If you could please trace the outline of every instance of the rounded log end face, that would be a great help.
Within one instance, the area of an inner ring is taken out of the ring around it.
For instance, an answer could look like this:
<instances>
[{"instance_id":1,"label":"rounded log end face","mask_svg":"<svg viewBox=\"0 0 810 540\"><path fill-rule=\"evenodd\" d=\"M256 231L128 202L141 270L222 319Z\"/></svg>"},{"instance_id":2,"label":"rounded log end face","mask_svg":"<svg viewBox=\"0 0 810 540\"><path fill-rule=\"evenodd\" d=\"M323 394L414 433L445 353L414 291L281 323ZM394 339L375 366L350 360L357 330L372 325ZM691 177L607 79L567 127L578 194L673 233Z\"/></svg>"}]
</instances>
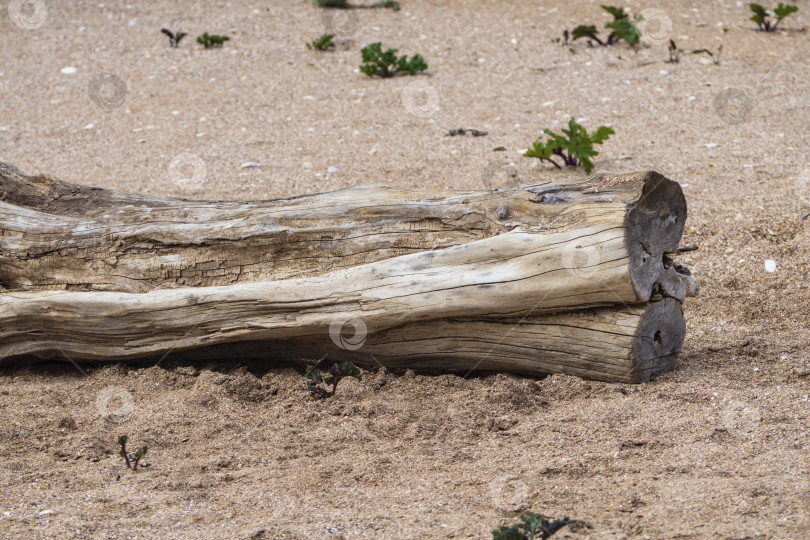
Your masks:
<instances>
[{"instance_id":1,"label":"rounded log end face","mask_svg":"<svg viewBox=\"0 0 810 540\"><path fill-rule=\"evenodd\" d=\"M630 277L639 301L646 302L650 300L656 284L660 285L661 291L664 295L683 300L685 293L682 281L674 278L664 265L664 254L677 250L684 229L687 212L686 200L679 184L662 176L658 173L651 171L645 174L642 194L629 210L626 217L627 245L629 257Z\"/></svg>"},{"instance_id":2,"label":"rounded log end face","mask_svg":"<svg viewBox=\"0 0 810 540\"><path fill-rule=\"evenodd\" d=\"M634 382L646 382L659 375L670 371L674 366L682 347L685 336L685 322L680 301L670 298L666 298L658 302L653 303L649 309L645 312L639 324L633 346L634 374Z\"/></svg>"}]
</instances>

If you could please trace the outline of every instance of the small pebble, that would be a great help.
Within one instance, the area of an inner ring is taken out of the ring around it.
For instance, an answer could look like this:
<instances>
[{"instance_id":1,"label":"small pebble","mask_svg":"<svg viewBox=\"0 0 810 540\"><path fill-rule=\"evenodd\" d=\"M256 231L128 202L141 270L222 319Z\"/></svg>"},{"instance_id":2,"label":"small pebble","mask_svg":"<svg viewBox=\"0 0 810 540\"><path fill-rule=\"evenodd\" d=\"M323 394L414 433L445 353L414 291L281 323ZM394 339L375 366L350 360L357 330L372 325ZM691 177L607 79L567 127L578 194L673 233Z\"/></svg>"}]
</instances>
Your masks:
<instances>
[{"instance_id":1,"label":"small pebble","mask_svg":"<svg viewBox=\"0 0 810 540\"><path fill-rule=\"evenodd\" d=\"M339 172L339 169L333 166L329 166L331 167L328 167L327 172L330 174L335 174Z\"/></svg>"},{"instance_id":2,"label":"small pebble","mask_svg":"<svg viewBox=\"0 0 810 540\"><path fill-rule=\"evenodd\" d=\"M245 162L240 165L240 168L244 169L247 168L257 168L261 167L261 164L257 162Z\"/></svg>"},{"instance_id":3,"label":"small pebble","mask_svg":"<svg viewBox=\"0 0 810 540\"><path fill-rule=\"evenodd\" d=\"M71 66L68 66L61 69L61 73L66 74L74 74L79 70L75 67Z\"/></svg>"},{"instance_id":4,"label":"small pebble","mask_svg":"<svg viewBox=\"0 0 810 540\"><path fill-rule=\"evenodd\" d=\"M776 271L776 262L773 260L771 260L770 259L765 261L765 270L770 273L772 273Z\"/></svg>"}]
</instances>

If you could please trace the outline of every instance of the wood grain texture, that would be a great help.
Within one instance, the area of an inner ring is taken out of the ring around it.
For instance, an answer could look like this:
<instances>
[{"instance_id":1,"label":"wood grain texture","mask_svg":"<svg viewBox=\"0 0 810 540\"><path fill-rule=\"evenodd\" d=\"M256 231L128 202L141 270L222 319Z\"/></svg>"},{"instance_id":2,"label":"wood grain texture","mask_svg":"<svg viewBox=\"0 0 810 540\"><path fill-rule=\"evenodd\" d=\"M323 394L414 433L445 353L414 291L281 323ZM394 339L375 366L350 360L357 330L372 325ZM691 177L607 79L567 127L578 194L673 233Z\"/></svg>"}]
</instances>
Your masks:
<instances>
[{"instance_id":1,"label":"wood grain texture","mask_svg":"<svg viewBox=\"0 0 810 540\"><path fill-rule=\"evenodd\" d=\"M269 201L195 201L131 194L69 184L47 176L26 176L12 166L0 164L0 359L30 355L95 360L142 358L212 346L237 350L253 344L292 356L329 350L334 358L362 354L331 346L330 329L336 321L361 320L368 329L363 353L383 357L394 365L456 369L504 369L534 373L562 371L605 380L642 381L672 365L682 342L680 302L685 296L684 279L665 254L677 250L686 217L686 205L679 185L653 172L598 175L581 181L551 182L486 191L419 193L372 186ZM513 328L499 353L478 364L488 340L479 336L503 334ZM651 327L667 337L658 348L644 345Z\"/></svg>"}]
</instances>

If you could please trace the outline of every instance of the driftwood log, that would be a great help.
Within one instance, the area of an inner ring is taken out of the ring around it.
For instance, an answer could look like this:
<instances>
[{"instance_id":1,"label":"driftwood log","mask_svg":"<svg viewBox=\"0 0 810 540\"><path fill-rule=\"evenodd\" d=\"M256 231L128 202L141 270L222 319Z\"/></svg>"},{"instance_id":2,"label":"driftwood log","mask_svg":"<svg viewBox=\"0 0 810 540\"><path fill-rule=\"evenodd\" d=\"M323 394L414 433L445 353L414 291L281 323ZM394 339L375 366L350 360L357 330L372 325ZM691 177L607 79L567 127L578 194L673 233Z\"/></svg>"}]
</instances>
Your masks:
<instances>
[{"instance_id":1,"label":"driftwood log","mask_svg":"<svg viewBox=\"0 0 810 540\"><path fill-rule=\"evenodd\" d=\"M31 357L107 361L175 355L253 356L303 359L323 356L391 367L466 370L507 370L533 374L563 372L601 380L639 382L672 368L685 335L681 303L693 290L694 280L667 255L677 251L687 213L681 186L654 172L597 175L581 181L556 181L484 191L449 191L427 194L372 186L266 201L197 201L134 194L70 184L45 175L29 176L0 162L0 360Z\"/></svg>"}]
</instances>

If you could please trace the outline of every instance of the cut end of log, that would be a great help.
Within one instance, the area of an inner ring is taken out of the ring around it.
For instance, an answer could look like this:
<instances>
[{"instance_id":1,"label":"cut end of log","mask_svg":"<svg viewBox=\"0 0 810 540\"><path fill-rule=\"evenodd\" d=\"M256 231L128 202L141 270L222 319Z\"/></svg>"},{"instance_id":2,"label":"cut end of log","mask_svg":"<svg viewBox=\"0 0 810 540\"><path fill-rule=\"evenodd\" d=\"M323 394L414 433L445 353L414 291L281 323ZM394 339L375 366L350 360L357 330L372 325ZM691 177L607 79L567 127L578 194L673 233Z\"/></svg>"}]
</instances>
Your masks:
<instances>
[{"instance_id":1,"label":"cut end of log","mask_svg":"<svg viewBox=\"0 0 810 540\"><path fill-rule=\"evenodd\" d=\"M659 375L672 369L681 350L685 336L686 327L680 301L670 298L666 298L658 302L652 302L642 316L637 328L633 346L634 376L635 382L646 382Z\"/></svg>"},{"instance_id":2,"label":"cut end of log","mask_svg":"<svg viewBox=\"0 0 810 540\"><path fill-rule=\"evenodd\" d=\"M653 171L638 174L643 175L643 191L639 199L631 204L632 208L626 215L627 240L630 263L630 277L640 302L649 301L655 291L662 294L682 301L685 297L683 281L674 269L665 267L665 254L676 250L682 236L687 215L686 200L679 184Z\"/></svg>"}]
</instances>

